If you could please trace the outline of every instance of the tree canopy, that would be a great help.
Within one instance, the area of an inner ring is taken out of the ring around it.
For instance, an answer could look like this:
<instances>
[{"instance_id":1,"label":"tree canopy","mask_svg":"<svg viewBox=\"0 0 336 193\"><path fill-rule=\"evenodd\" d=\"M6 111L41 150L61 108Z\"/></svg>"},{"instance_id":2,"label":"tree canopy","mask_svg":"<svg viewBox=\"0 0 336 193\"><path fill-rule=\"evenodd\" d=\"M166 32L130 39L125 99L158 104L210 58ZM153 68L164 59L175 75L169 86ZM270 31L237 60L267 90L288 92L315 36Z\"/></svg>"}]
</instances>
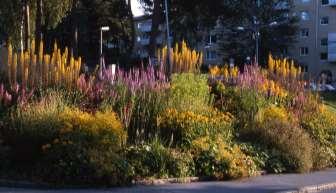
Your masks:
<instances>
[{"instance_id":1,"label":"tree canopy","mask_svg":"<svg viewBox=\"0 0 336 193\"><path fill-rule=\"evenodd\" d=\"M260 28L260 41L261 61L266 61L267 56L270 52L273 54L283 54L285 55L288 48L294 41L297 28L296 24L298 20L290 11L293 5L292 0L260 0L260 6L257 5L256 1L226 1L226 7L230 10L231 16L227 15L220 18L220 24L216 29L217 36L219 37L219 42L222 52L226 58L232 57L238 59L242 64L247 56L253 57L255 54L255 31L256 27ZM238 26L245 30L237 30Z\"/></svg>"}]
</instances>

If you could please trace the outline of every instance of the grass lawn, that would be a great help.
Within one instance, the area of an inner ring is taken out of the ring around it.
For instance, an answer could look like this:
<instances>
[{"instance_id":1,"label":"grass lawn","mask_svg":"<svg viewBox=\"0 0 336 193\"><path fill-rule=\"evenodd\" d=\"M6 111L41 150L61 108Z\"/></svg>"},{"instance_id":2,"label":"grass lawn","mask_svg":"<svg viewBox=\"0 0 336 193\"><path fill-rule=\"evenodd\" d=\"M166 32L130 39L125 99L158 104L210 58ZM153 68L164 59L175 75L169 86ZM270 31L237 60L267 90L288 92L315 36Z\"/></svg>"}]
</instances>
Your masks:
<instances>
[{"instance_id":1,"label":"grass lawn","mask_svg":"<svg viewBox=\"0 0 336 193\"><path fill-rule=\"evenodd\" d=\"M324 93L320 93L320 94L323 99L325 103L326 104L331 107L335 112L336 110L336 92L322 92Z\"/></svg>"}]
</instances>

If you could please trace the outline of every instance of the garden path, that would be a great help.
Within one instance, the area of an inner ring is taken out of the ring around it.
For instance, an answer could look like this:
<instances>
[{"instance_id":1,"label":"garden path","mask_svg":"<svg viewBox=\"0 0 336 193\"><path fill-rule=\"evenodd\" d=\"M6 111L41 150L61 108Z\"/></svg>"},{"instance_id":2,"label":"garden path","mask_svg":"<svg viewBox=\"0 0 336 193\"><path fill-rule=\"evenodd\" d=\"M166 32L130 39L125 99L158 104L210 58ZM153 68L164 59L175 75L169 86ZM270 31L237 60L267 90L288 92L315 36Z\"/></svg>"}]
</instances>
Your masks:
<instances>
[{"instance_id":1,"label":"garden path","mask_svg":"<svg viewBox=\"0 0 336 193\"><path fill-rule=\"evenodd\" d=\"M140 186L125 188L97 189L75 189L53 190L24 189L16 188L0 188L0 193L273 193L291 190L295 190L307 186L330 183L336 183L336 169L331 169L309 174L295 174L273 175L261 176L237 181L221 182L203 182L187 184L176 184L152 186ZM328 193L336 193L335 189L330 191L325 191Z\"/></svg>"}]
</instances>

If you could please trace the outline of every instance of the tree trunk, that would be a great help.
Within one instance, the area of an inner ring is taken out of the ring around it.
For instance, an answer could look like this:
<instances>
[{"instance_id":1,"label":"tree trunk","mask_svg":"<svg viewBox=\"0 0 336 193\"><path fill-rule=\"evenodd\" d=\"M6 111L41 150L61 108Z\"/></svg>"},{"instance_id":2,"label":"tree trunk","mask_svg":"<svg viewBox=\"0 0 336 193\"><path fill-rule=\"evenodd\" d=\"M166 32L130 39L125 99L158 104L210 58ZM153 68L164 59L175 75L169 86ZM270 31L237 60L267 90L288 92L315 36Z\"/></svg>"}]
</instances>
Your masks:
<instances>
[{"instance_id":1,"label":"tree trunk","mask_svg":"<svg viewBox=\"0 0 336 193\"><path fill-rule=\"evenodd\" d=\"M21 50L19 51L24 51L24 12L25 14L24 9L25 11L24 6L22 6L21 20L20 25L20 48Z\"/></svg>"},{"instance_id":2,"label":"tree trunk","mask_svg":"<svg viewBox=\"0 0 336 193\"><path fill-rule=\"evenodd\" d=\"M36 27L35 34L36 42L39 43L42 39L43 41L43 32L42 28L43 24L43 0L37 0L36 3L37 10L36 13L36 25L35 23ZM36 45L36 52L38 48Z\"/></svg>"},{"instance_id":3,"label":"tree trunk","mask_svg":"<svg viewBox=\"0 0 336 193\"><path fill-rule=\"evenodd\" d=\"M30 37L31 33L30 28L30 10L28 0L24 0L24 9L25 31L25 47L26 51L29 51L30 49Z\"/></svg>"},{"instance_id":4,"label":"tree trunk","mask_svg":"<svg viewBox=\"0 0 336 193\"><path fill-rule=\"evenodd\" d=\"M157 48L157 44L156 40L159 34L159 28L162 18L162 12L163 14L161 3L162 5L162 0L154 0L154 8L152 18L152 27L150 37L149 52L149 56L151 57L155 57L156 50Z\"/></svg>"},{"instance_id":5,"label":"tree trunk","mask_svg":"<svg viewBox=\"0 0 336 193\"><path fill-rule=\"evenodd\" d=\"M132 5L131 0L127 0L128 8L128 9L130 13L131 30L131 41L130 50L133 50L135 41L135 31L134 16L132 12Z\"/></svg>"},{"instance_id":6,"label":"tree trunk","mask_svg":"<svg viewBox=\"0 0 336 193\"><path fill-rule=\"evenodd\" d=\"M78 24L78 16L79 16L77 8L78 8L78 1L76 0L74 2L73 0L72 10L73 8L72 15L72 33L73 37L71 42L72 46L72 54L76 57L78 57Z\"/></svg>"}]
</instances>

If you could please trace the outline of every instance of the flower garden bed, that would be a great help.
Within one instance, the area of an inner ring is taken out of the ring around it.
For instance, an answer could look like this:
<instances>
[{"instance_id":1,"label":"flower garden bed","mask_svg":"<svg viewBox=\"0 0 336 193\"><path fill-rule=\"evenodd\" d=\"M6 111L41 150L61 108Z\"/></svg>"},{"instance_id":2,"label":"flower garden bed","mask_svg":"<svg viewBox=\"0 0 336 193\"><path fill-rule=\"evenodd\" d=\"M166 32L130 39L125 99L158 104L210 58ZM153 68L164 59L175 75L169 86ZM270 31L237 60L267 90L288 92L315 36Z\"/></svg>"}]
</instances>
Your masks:
<instances>
[{"instance_id":1,"label":"flower garden bed","mask_svg":"<svg viewBox=\"0 0 336 193\"><path fill-rule=\"evenodd\" d=\"M167 78L162 68L152 66L126 71L118 69L114 75L111 68L88 75L78 73L81 59L75 60L65 51L62 55L56 46L54 53L51 57L43 57L38 65L35 65L37 56L26 54L26 60L18 61L15 55L8 65L7 76L0 88L0 172L4 175L8 173L56 185L119 186L152 179L194 179L189 177L195 176L218 180L234 179L258 175L261 169L269 173L304 172L336 166L336 113L325 106L319 96L307 90L300 69L292 61L270 57L268 69L253 65L247 66L243 69L225 67L212 67L209 74L201 74L195 62L200 62L199 55L184 46L181 52L174 50L176 73ZM66 84L57 84L64 79Z\"/></svg>"}]
</instances>

